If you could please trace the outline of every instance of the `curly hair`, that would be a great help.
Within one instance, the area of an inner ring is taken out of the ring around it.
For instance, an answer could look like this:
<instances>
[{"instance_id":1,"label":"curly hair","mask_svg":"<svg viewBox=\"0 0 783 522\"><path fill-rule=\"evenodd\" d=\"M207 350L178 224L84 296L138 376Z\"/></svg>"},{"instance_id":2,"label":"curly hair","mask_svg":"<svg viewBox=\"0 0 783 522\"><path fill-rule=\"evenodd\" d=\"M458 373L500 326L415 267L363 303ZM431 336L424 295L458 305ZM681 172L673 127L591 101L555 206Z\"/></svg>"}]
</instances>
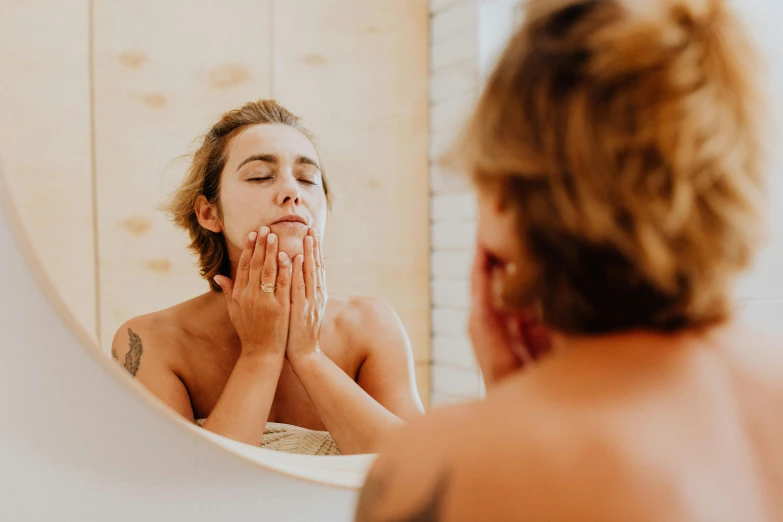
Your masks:
<instances>
[{"instance_id":1,"label":"curly hair","mask_svg":"<svg viewBox=\"0 0 783 522\"><path fill-rule=\"evenodd\" d=\"M223 234L210 231L200 226L194 205L200 195L204 195L209 203L215 205L221 219L220 197L221 175L226 163L228 146L239 133L248 126L260 124L282 124L290 126L303 134L315 145L315 136L301 124L300 118L273 100L259 100L247 103L240 108L226 112L204 137L200 146L194 154L192 162L184 179L171 198L163 207L170 215L175 224L188 232L191 240L190 249L198 256L201 276L208 281L212 290L221 291L213 279L215 275L231 276L231 267L226 243ZM331 205L330 194L325 172L321 169L323 190L326 196L327 204Z\"/></svg>"},{"instance_id":2,"label":"curly hair","mask_svg":"<svg viewBox=\"0 0 783 522\"><path fill-rule=\"evenodd\" d=\"M533 0L528 4L526 22L504 51L455 150L458 162L471 173L479 190L498 190L505 207L515 213L523 259L519 259L522 274L513 286L516 306L538 306L548 327L569 334L599 334L635 329L663 331L707 327L729 319L732 311L731 282L750 262L762 238L761 213L763 198L758 93L754 91L754 58L741 25L721 0L610 0L568 1Z\"/></svg>"}]
</instances>

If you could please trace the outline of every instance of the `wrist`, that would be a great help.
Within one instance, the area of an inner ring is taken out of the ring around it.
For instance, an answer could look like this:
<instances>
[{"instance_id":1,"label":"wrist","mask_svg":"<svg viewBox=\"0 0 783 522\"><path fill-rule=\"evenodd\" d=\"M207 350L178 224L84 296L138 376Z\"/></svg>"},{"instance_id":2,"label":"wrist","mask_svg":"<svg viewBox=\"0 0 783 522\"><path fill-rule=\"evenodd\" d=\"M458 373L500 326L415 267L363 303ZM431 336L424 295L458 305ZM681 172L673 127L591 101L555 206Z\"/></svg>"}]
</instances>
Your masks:
<instances>
[{"instance_id":1,"label":"wrist","mask_svg":"<svg viewBox=\"0 0 783 522\"><path fill-rule=\"evenodd\" d=\"M262 363L282 361L285 356L285 352L271 349L268 345L260 343L243 343L242 346L239 360L255 363Z\"/></svg>"},{"instance_id":2,"label":"wrist","mask_svg":"<svg viewBox=\"0 0 783 522\"><path fill-rule=\"evenodd\" d=\"M296 372L298 367L302 369L314 363L317 363L318 359L323 355L317 343L306 349L292 350L286 351L286 358L287 358Z\"/></svg>"}]
</instances>

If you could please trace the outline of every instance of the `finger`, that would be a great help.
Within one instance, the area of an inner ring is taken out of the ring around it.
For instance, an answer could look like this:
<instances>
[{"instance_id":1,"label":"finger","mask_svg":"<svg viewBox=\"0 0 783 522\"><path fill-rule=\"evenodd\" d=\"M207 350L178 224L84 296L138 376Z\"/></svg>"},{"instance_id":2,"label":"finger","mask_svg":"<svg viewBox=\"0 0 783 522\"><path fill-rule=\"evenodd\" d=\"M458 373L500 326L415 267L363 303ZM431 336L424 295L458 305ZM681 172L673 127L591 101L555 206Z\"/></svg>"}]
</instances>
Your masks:
<instances>
[{"instance_id":1,"label":"finger","mask_svg":"<svg viewBox=\"0 0 783 522\"><path fill-rule=\"evenodd\" d=\"M309 300L313 298L315 294L315 271L314 246L314 241L312 236L306 236L304 241L305 247L303 266L306 298Z\"/></svg>"},{"instance_id":2,"label":"finger","mask_svg":"<svg viewBox=\"0 0 783 522\"><path fill-rule=\"evenodd\" d=\"M215 282L220 287L223 294L226 299L227 305L231 306L230 305L233 299L233 283L230 278L221 275L217 275L213 278Z\"/></svg>"},{"instance_id":3,"label":"finger","mask_svg":"<svg viewBox=\"0 0 783 522\"><path fill-rule=\"evenodd\" d=\"M267 240L266 257L261 271L260 284L263 285L274 285L277 279L278 271L277 259L279 242L278 237L274 234L269 234Z\"/></svg>"},{"instance_id":4,"label":"finger","mask_svg":"<svg viewBox=\"0 0 783 522\"><path fill-rule=\"evenodd\" d=\"M250 264L248 282L248 286L255 289L259 287L261 283L261 271L265 263L267 244L269 240L270 230L267 226L262 226L258 234Z\"/></svg>"},{"instance_id":5,"label":"finger","mask_svg":"<svg viewBox=\"0 0 783 522\"><path fill-rule=\"evenodd\" d=\"M291 261L288 255L284 252L280 252L278 255L278 270L275 294L280 304L286 309L290 306L291 296L291 281L292 277L291 272Z\"/></svg>"},{"instance_id":6,"label":"finger","mask_svg":"<svg viewBox=\"0 0 783 522\"><path fill-rule=\"evenodd\" d=\"M551 339L548 331L542 322L535 319L523 320L521 327L521 334L528 351L533 359L536 360L547 353L551 351Z\"/></svg>"},{"instance_id":7,"label":"finger","mask_svg":"<svg viewBox=\"0 0 783 522\"><path fill-rule=\"evenodd\" d=\"M304 256L300 254L294 258L291 279L291 302L294 308L300 308L304 303L306 299L306 294L303 270L303 264Z\"/></svg>"},{"instance_id":8,"label":"finger","mask_svg":"<svg viewBox=\"0 0 783 522\"><path fill-rule=\"evenodd\" d=\"M241 292L247 285L249 277L250 265L258 233L252 230L246 238L243 250L238 264L234 287L234 291Z\"/></svg>"},{"instance_id":9,"label":"finger","mask_svg":"<svg viewBox=\"0 0 783 522\"><path fill-rule=\"evenodd\" d=\"M519 360L520 365L524 366L532 360L528 345L526 341L524 329L524 321L520 317L506 316L506 328L505 335L511 349L511 353L507 355L507 360L511 361L515 358Z\"/></svg>"},{"instance_id":10,"label":"finger","mask_svg":"<svg viewBox=\"0 0 783 522\"><path fill-rule=\"evenodd\" d=\"M314 246L315 273L316 291L323 291L325 288L325 268L323 262L320 239L315 229L311 229L311 234L313 238Z\"/></svg>"}]
</instances>

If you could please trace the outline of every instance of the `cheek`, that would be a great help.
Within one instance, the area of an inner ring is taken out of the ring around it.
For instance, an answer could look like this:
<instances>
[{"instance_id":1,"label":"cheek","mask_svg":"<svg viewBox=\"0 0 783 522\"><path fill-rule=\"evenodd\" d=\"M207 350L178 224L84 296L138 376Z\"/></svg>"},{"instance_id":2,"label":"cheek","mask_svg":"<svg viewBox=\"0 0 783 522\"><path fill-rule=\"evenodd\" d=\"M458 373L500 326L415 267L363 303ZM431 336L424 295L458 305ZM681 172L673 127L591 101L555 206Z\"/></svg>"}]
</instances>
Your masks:
<instances>
[{"instance_id":1,"label":"cheek","mask_svg":"<svg viewBox=\"0 0 783 522\"><path fill-rule=\"evenodd\" d=\"M313 220L313 224L319 231L323 231L327 214L327 207L326 198L322 191L319 188L319 192L314 194L305 201L305 205Z\"/></svg>"},{"instance_id":2,"label":"cheek","mask_svg":"<svg viewBox=\"0 0 783 522\"><path fill-rule=\"evenodd\" d=\"M248 187L244 188L235 184L227 184L221 194L222 216L224 234L228 241L241 249L248 234L252 231L257 230L264 224L268 222L266 214L272 206L264 203L262 195L256 193Z\"/></svg>"}]
</instances>

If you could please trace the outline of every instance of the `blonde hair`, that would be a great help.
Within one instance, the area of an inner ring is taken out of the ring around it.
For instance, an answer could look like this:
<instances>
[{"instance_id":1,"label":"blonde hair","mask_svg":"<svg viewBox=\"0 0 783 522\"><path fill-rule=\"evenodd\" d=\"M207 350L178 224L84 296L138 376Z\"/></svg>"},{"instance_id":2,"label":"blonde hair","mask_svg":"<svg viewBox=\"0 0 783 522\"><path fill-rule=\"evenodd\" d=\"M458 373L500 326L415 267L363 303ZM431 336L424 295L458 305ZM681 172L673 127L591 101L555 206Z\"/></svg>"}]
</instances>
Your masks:
<instances>
[{"instance_id":1,"label":"blonde hair","mask_svg":"<svg viewBox=\"0 0 783 522\"><path fill-rule=\"evenodd\" d=\"M711 326L731 317L731 279L748 265L761 239L762 180L753 59L740 25L721 0L595 0L574 2L530 0L526 22L506 48L456 149L462 166L470 171L480 189L499 190L504 204L515 213L523 256L514 292L517 306L540 306L545 324L564 333L593 334L640 328L664 331Z\"/></svg>"},{"instance_id":2,"label":"blonde hair","mask_svg":"<svg viewBox=\"0 0 783 522\"><path fill-rule=\"evenodd\" d=\"M231 276L231 266L224 234L210 231L201 226L196 213L195 206L198 197L203 194L210 204L217 205L218 217L222 219L220 200L221 175L228 156L228 146L232 139L248 126L260 124L282 124L290 126L303 134L315 145L315 136L301 124L300 118L273 100L259 100L254 102L249 102L240 108L226 112L204 137L201 145L195 153L190 167L183 182L163 208L168 211L176 225L188 232L191 240L190 248L198 256L201 275L208 281L212 290L221 291L213 279L216 274ZM323 189L329 205L331 201L326 175L322 166L321 171Z\"/></svg>"}]
</instances>

